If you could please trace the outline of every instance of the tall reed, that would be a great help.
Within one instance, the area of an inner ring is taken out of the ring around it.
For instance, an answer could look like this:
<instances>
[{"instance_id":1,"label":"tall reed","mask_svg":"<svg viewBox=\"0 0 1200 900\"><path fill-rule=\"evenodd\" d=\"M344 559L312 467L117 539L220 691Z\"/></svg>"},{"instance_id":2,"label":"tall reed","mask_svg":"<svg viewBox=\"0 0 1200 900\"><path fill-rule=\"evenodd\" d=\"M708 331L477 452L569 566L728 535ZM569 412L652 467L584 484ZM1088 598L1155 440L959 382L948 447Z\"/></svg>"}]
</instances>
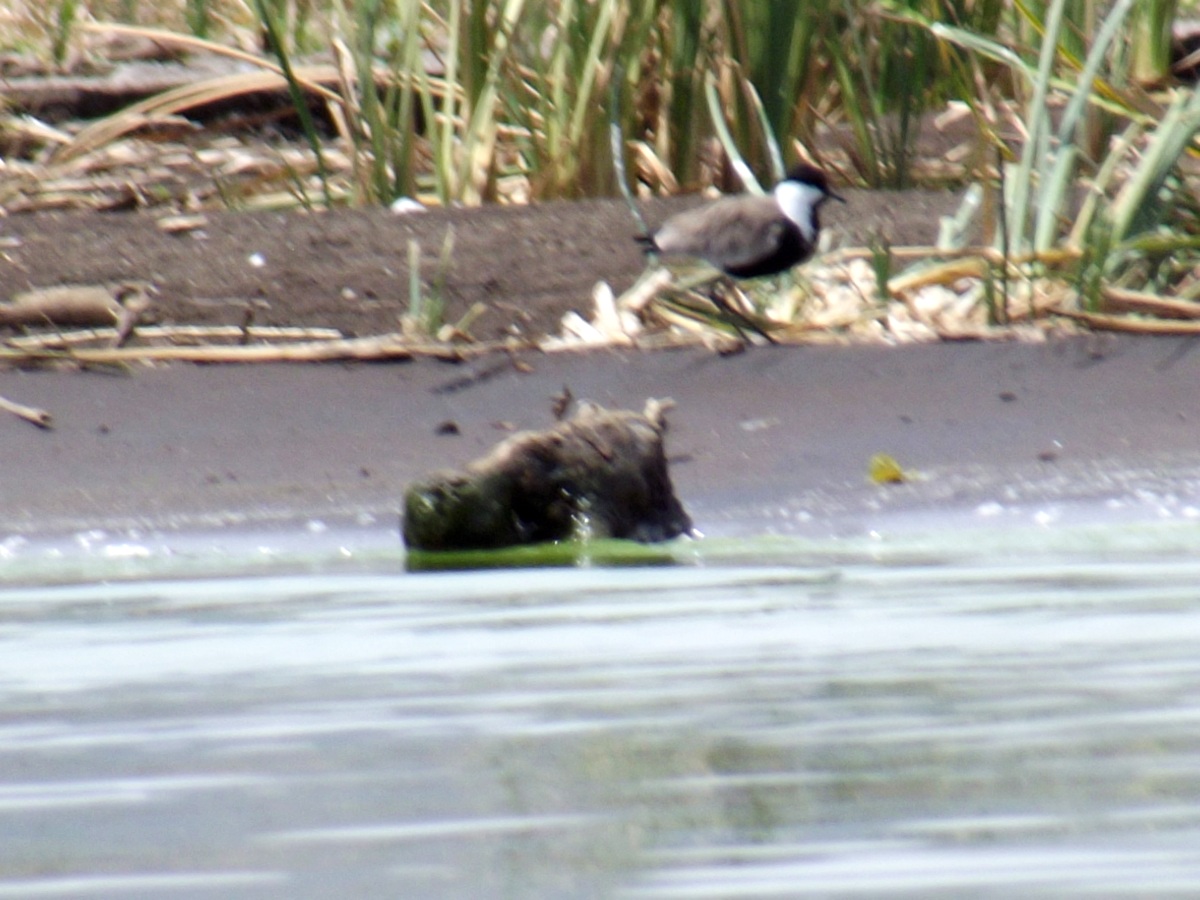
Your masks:
<instances>
[{"instance_id":1,"label":"tall reed","mask_svg":"<svg viewBox=\"0 0 1200 900\"><path fill-rule=\"evenodd\" d=\"M1076 263L1072 277L1083 305L1095 308L1106 285L1163 287L1162 264L1172 253L1187 264L1175 267L1178 273L1200 262L1200 216L1178 165L1200 131L1200 91L1178 85L1154 97L1144 92L1135 59L1149 51L1136 49L1147 33L1129 23L1145 17L1156 0L1115 0L1102 14L1090 4L1081 10L1079 0L1052 0L1038 8L1017 4L1023 23L1040 38L1035 59L1027 59L1022 50L942 23L929 23L933 36L1011 67L1027 100L1022 122L1024 141L1010 177L1001 178L1003 227L997 235L1004 253L1006 279L1011 259L1024 260L1017 269L1030 278L1065 260ZM1089 115L1106 113L1120 130L1097 145L1089 140ZM1159 54L1165 54L1168 35L1159 33ZM1093 26L1085 33L1078 27L1078 16Z\"/></svg>"},{"instance_id":2,"label":"tall reed","mask_svg":"<svg viewBox=\"0 0 1200 900\"><path fill-rule=\"evenodd\" d=\"M359 148L376 155L373 176L364 182L380 201L415 188L412 170L418 155L426 160L432 191L441 202L476 202L497 197L506 178L524 179L531 198L608 194L616 189L607 135L609 83L617 71L625 73L616 113L637 164L630 169L652 189L694 187L712 179L731 187L715 137L722 124L758 179L776 174L778 147L790 154L793 138L810 147L822 122L845 123L853 175L873 184L905 184L921 114L963 90L963 63L925 30L888 6L866 7L851 0L816 0L802 5L735 0L550 0L536 5L519 0L364 0L333 17L355 59L356 90L376 92L380 78L367 75L385 68L391 88L378 97L364 94L347 105L368 119L352 130L362 138ZM892 0L927 17L948 18L967 28L996 28L1001 0ZM265 30L281 25L273 0L254 0ZM723 123L713 122L704 93L715 77ZM448 88L433 92L427 77L431 58Z\"/></svg>"}]
</instances>

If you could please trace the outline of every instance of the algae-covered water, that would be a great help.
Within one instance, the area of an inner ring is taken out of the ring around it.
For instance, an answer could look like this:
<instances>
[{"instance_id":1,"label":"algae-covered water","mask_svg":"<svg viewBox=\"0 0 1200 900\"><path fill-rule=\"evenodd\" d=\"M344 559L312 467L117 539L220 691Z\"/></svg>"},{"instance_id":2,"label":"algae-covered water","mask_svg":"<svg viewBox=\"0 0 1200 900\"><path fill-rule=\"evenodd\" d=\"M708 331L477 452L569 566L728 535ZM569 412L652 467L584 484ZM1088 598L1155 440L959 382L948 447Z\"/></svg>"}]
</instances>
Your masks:
<instances>
[{"instance_id":1,"label":"algae-covered water","mask_svg":"<svg viewBox=\"0 0 1200 900\"><path fill-rule=\"evenodd\" d=\"M409 572L391 534L310 527L300 535L85 534L45 544L9 542L0 594L0 897L619 897L1200 895L1200 526L1179 523L935 533L901 539L682 541L647 565Z\"/></svg>"}]
</instances>

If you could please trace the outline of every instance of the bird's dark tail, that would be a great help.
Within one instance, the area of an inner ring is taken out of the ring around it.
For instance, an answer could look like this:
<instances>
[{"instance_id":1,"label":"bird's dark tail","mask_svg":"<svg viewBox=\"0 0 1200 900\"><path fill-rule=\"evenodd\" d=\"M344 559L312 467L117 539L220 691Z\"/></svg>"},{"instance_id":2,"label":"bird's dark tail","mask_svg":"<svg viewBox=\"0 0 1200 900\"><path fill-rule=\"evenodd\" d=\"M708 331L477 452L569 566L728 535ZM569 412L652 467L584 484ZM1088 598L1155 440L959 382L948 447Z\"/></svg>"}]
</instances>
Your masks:
<instances>
[{"instance_id":1,"label":"bird's dark tail","mask_svg":"<svg viewBox=\"0 0 1200 900\"><path fill-rule=\"evenodd\" d=\"M648 256L657 255L660 251L652 234L643 234L634 235L634 241L639 244L643 252Z\"/></svg>"}]
</instances>

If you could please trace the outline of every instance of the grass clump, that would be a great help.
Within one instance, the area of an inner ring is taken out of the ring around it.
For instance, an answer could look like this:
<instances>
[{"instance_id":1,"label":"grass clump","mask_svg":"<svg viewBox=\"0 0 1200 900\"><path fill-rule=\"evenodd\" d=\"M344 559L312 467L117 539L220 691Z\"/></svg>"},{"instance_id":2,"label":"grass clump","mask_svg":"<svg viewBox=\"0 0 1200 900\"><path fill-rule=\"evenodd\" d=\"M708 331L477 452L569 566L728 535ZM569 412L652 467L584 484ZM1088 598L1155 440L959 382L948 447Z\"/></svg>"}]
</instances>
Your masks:
<instances>
[{"instance_id":1,"label":"grass clump","mask_svg":"<svg viewBox=\"0 0 1200 900\"><path fill-rule=\"evenodd\" d=\"M992 302L991 320L1003 323L1047 309L1067 314L1104 312L1114 297L1178 290L1200 263L1200 219L1188 182L1186 159L1200 125L1200 91L1177 85L1150 94L1133 62L1147 55L1139 46L1144 37L1129 21L1147 13L1145 0L1118 0L1096 21L1093 33L1083 36L1070 24L1079 13L1076 0L1052 0L1037 18L1029 8L1019 7L1029 28L1042 38L1036 57L936 22L928 26L933 36L1009 66L1026 109L1018 124L1024 135L1016 159L1001 158L995 206L999 213L991 227L991 252L978 257L987 270L978 289L993 299L998 286L1004 296ZM907 284L923 283L909 272ZM935 266L928 278L938 280Z\"/></svg>"},{"instance_id":2,"label":"grass clump","mask_svg":"<svg viewBox=\"0 0 1200 900\"><path fill-rule=\"evenodd\" d=\"M446 205L608 195L621 186L643 194L700 188L751 189L780 175L786 158L807 156L862 187L907 187L929 177L982 186L983 237L970 247L965 226L914 267L912 248L877 246L862 256L878 285L863 290L874 316L889 301L917 309L916 294L931 285L972 301L981 327L1027 320L1051 310L1089 320L1133 308L1191 315L1184 307L1150 303L1149 297L1190 303L1200 292L1200 206L1194 199L1194 137L1200 125L1200 94L1170 79L1170 31L1178 0L890 0L866 5L848 0L816 0L801 5L740 0L426 0L365 0L351 4L255 0L237 8L217 0L188 0L176 34L126 27L183 51L205 50L254 64L256 70L178 89L88 126L48 156L52 165L67 166L150 123L232 96L282 87L290 97L309 158L283 166L292 192L307 205L390 203L403 196ZM920 153L931 114L953 104L961 111L973 138L961 160L936 168ZM43 16L53 57L62 62L79 33L95 34L75 0L62 0ZM122 0L123 9L88 7L138 18L148 12L133 0ZM624 137L613 150L612 127Z\"/></svg>"},{"instance_id":3,"label":"grass clump","mask_svg":"<svg viewBox=\"0 0 1200 900\"><path fill-rule=\"evenodd\" d=\"M344 103L359 150L370 153L372 176L358 183L369 199L385 202L422 188L443 203L606 195L615 190L606 123L615 115L627 139L634 177L649 190L677 190L712 182L732 186L716 136L724 126L758 179L777 172L781 136L815 147L820 130L837 125L847 175L872 185L909 184L913 145L924 113L969 89L964 53L936 40L920 23L926 18L946 19L987 34L999 26L1002 0L904 0L899 7L866 7L848 0L825 0L796 7L739 0L644 0L633 4L609 0L559 0L535 5L519 0L447 0L439 4L369 0L335 16L333 26L356 74ZM277 29L266 0L256 0L256 9L268 33ZM270 46L286 70L289 42L271 39ZM720 122L708 113L712 89L719 96ZM424 183L412 173L417 160L424 164ZM617 110L604 108L614 86Z\"/></svg>"}]
</instances>

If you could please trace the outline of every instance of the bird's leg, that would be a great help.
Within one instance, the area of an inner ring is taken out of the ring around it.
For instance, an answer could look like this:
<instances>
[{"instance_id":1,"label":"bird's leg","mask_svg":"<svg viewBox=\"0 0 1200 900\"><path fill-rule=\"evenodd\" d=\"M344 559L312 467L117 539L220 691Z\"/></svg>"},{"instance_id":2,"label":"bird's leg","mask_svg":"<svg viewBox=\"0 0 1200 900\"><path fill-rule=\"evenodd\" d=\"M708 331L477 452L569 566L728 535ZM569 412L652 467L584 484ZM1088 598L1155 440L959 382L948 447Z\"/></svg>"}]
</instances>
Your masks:
<instances>
[{"instance_id":1,"label":"bird's leg","mask_svg":"<svg viewBox=\"0 0 1200 900\"><path fill-rule=\"evenodd\" d=\"M738 292L737 286L726 275L721 275L711 286L709 292L709 298L719 310L725 313L729 318L730 322L742 338L746 338L745 328L759 335L769 343L777 343L773 337L734 305L730 298L731 294L736 296Z\"/></svg>"}]
</instances>

